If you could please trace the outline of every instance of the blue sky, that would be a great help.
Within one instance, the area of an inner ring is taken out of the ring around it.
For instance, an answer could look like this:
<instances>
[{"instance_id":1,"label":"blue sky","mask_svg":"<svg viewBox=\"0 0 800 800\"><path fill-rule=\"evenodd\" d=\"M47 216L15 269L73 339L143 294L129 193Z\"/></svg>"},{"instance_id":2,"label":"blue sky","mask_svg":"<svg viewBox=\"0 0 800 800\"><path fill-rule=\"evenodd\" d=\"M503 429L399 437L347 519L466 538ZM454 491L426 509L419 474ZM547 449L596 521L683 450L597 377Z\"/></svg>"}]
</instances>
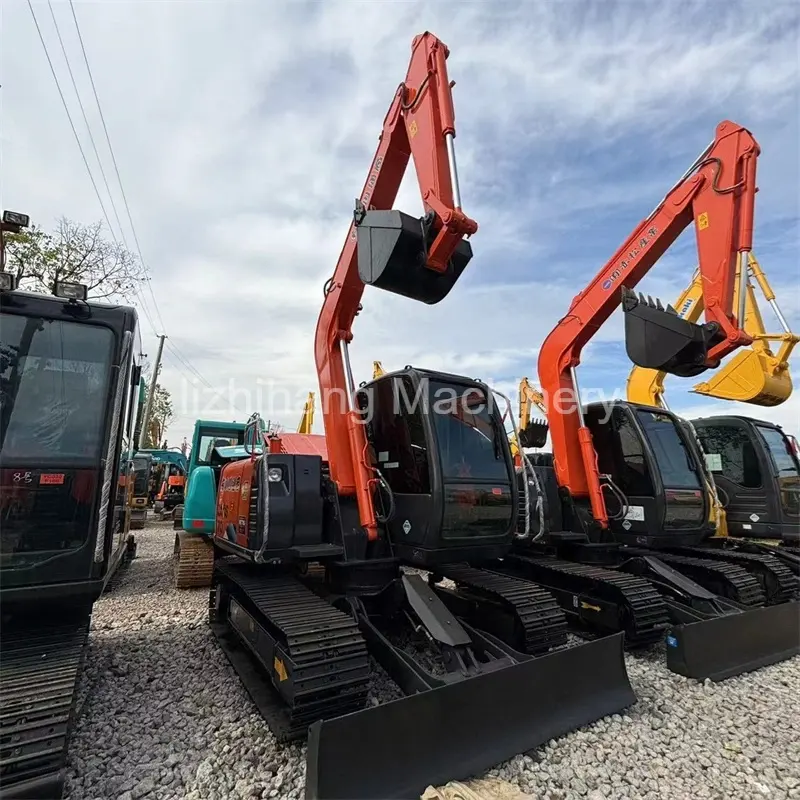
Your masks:
<instances>
[{"instance_id":1,"label":"blue sky","mask_svg":"<svg viewBox=\"0 0 800 800\"><path fill-rule=\"evenodd\" d=\"M428 308L368 288L351 350L358 380L368 379L373 358L392 369L408 363L483 377L510 393L524 374L535 379L537 347L580 291L713 137L717 123L727 118L749 127L761 145L754 248L794 329L800 329L800 12L796 3L597 3L237 2L74 2L161 318L146 291L145 350L154 355L156 331L169 334L162 381L172 390L178 413L169 436L173 443L189 432L196 415L241 418L258 404L263 414L294 428L307 390L316 388L312 342L323 282L332 272L392 94L406 72L413 35L430 29L448 45L455 100L459 165L464 210L480 224L469 269L447 300ZM0 196L3 206L22 210L46 227L62 214L86 223L102 218L24 0L5 0L1 25L2 110ZM616 313L583 355L582 388L622 394L630 365L625 356L620 315ZM671 302L688 282L696 265L692 231L676 243L638 288ZM99 147L103 140L67 2L53 6ZM33 3L82 140L88 142L46 2ZM692 414L740 410L688 393L694 380L668 379L670 407ZM800 403L794 398L776 409L745 409L800 433ZM225 398L206 393L203 407L191 406L190 371L182 356ZM411 171L395 206L417 214L422 203Z\"/></svg>"}]
</instances>

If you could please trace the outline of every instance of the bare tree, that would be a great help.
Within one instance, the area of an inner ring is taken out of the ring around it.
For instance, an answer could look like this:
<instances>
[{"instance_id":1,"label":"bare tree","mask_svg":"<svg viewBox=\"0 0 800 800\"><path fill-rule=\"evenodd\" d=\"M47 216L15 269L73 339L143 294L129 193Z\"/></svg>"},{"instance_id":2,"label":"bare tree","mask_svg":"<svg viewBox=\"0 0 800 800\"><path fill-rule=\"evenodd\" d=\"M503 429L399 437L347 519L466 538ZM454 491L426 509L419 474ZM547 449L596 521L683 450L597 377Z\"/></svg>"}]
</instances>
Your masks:
<instances>
[{"instance_id":1,"label":"bare tree","mask_svg":"<svg viewBox=\"0 0 800 800\"><path fill-rule=\"evenodd\" d=\"M133 300L137 285L147 278L146 270L139 259L119 242L104 239L102 222L84 226L62 216L52 233L35 226L18 234L6 234L6 269L16 273L19 287L33 291L52 292L57 281L71 281L86 284L89 297L96 299Z\"/></svg>"}]
</instances>

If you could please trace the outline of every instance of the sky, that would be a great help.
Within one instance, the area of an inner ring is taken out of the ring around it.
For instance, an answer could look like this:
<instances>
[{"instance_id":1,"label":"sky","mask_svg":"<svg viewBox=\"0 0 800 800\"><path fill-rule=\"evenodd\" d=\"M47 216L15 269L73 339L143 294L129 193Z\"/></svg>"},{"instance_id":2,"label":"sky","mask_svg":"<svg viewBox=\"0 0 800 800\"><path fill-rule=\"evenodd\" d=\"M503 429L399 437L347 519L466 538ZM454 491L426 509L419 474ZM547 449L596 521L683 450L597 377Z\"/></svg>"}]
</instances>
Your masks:
<instances>
[{"instance_id":1,"label":"sky","mask_svg":"<svg viewBox=\"0 0 800 800\"><path fill-rule=\"evenodd\" d=\"M390 370L409 364L479 377L513 396L522 375L536 382L538 347L580 292L711 141L717 124L726 118L749 128L760 144L754 250L793 329L800 331L800 8L793 2L485 2L294 2L77 0L73 3L139 245L151 277L138 296L145 353L154 359L158 334L167 333L161 381L171 392L176 415L167 434L171 445L189 435L196 417L243 420L254 410L292 431L299 421L307 391L318 390L312 343L325 282L334 269L393 94L406 73L413 36L429 29L449 46L448 74L455 82L456 146L464 211L478 222L473 260L447 299L431 307L367 287L350 351L357 382L369 379L374 358ZM87 224L104 218L42 48L27 0L4 0L0 6L0 202L48 229L62 215ZM92 173L117 236L135 246L89 81L69 1L31 2ZM628 370L621 312L616 312L583 352L579 379L586 398L624 396ZM699 379L667 378L669 407L688 417L737 412L776 421L800 435L800 392L778 407L764 408L711 400L688 391ZM697 268L694 233L689 229L636 288L672 303ZM69 77L53 20L55 16L121 223L118 227ZM394 207L418 216L423 206L411 168ZM776 331L776 320L764 303L766 326ZM322 415L317 413L314 431L322 433Z\"/></svg>"}]
</instances>

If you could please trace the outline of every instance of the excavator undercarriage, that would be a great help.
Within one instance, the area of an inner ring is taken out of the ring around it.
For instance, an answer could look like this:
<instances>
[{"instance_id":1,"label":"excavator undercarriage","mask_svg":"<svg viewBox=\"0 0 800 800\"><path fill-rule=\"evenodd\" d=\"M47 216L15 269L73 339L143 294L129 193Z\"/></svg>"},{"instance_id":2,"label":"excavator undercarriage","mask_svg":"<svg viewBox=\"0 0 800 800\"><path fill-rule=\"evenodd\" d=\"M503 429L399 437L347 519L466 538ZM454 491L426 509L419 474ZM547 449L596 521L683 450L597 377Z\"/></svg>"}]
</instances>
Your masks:
<instances>
[{"instance_id":1,"label":"excavator undercarriage","mask_svg":"<svg viewBox=\"0 0 800 800\"><path fill-rule=\"evenodd\" d=\"M307 798L417 798L426 785L480 772L515 753L539 746L549 739L636 702L625 672L621 634L565 649L565 621L552 598L542 603L542 590L534 591L543 609L518 600L517 605L490 602L484 585L480 597L474 594L476 584L504 583L507 596L512 583L522 595L531 594L530 585L472 568L460 568L471 594L448 589L449 603L417 573L404 571L390 558L379 564L386 584L375 583L375 563L369 563L371 594L332 594L322 571L311 569L300 575L279 569L272 573L224 558L217 561L211 597L211 629L276 737L282 741L301 739L308 733ZM537 652L537 656L516 649L503 638L469 624L467 616L489 620L496 612L498 633L507 625L510 639ZM452 606L471 606L466 617L454 616ZM590 679L585 675L587 662L596 665ZM389 699L376 690L382 680Z\"/></svg>"},{"instance_id":2,"label":"excavator undercarriage","mask_svg":"<svg viewBox=\"0 0 800 800\"><path fill-rule=\"evenodd\" d=\"M347 497L340 497L321 458L251 449L252 456L221 465L209 619L215 636L276 736L285 742L308 735L307 798L416 797L429 784L471 774L636 702L625 668L621 631L578 646L567 641L567 620L554 595L542 586L481 567L481 563L506 552L519 508L510 450L501 426L490 414L468 426L458 414L437 421L411 410L386 418L381 404L406 380L415 394L444 383L462 394L489 389L466 379L407 368L381 377L358 390L360 400L372 394L375 419L366 426L376 454L387 448L385 421L391 420L391 436L423 430L432 487L412 493L387 459L381 461L387 477L378 494L392 499L383 525L389 538L371 545L347 535L355 510ZM453 453L434 449L446 437L474 436L479 443L492 430L500 455L490 443L480 456L464 442L473 472L493 471L488 483L457 477L437 488L435 460ZM389 679L389 699L375 691ZM442 529L436 519L461 519ZM293 486L291 496L283 496L283 486ZM479 501L492 496L494 508Z\"/></svg>"},{"instance_id":3,"label":"excavator undercarriage","mask_svg":"<svg viewBox=\"0 0 800 800\"><path fill-rule=\"evenodd\" d=\"M573 627L589 636L623 630L629 650L666 640L667 667L694 679L720 680L800 654L800 583L790 564L764 548L740 547L732 540L709 538L714 530L701 522L708 517L707 496L698 488L692 491L699 528L670 529L657 521L656 507L663 503L670 518L692 515L669 505L669 489L663 499L627 498L627 512L617 511L609 536L592 524L589 512L575 503L565 502L556 485L551 454L528 454L526 468L518 474L528 480L531 503L543 502L546 531L535 530L527 541L520 541L512 554L490 566L502 573L535 582L555 595ZM658 470L646 434L641 433L639 455L624 467L614 467L613 450L620 454L618 438L608 432L623 425L602 427L600 419L639 413L621 402L610 416L588 406L585 413L599 447L599 468L629 489L619 474L638 464L637 480ZM662 425L671 423L677 437L685 430L669 412L658 412ZM626 448L632 453L631 425L627 430ZM657 440L663 445L667 438L661 429ZM686 439L686 452L696 455Z\"/></svg>"}]
</instances>

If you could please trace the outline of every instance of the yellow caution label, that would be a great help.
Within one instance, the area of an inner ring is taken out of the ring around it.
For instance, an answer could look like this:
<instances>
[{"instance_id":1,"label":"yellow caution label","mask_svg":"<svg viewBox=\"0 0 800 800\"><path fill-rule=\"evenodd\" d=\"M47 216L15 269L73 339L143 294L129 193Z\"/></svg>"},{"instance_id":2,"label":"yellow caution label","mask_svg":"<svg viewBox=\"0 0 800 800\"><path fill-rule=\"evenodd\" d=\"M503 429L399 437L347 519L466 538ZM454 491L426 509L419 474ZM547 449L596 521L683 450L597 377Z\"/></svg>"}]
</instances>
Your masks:
<instances>
[{"instance_id":1,"label":"yellow caution label","mask_svg":"<svg viewBox=\"0 0 800 800\"><path fill-rule=\"evenodd\" d=\"M287 671L284 664L282 660L276 656L274 659L274 669L277 675L280 683L287 680L288 676Z\"/></svg>"},{"instance_id":2,"label":"yellow caution label","mask_svg":"<svg viewBox=\"0 0 800 800\"><path fill-rule=\"evenodd\" d=\"M412 120L408 127L408 133L410 138L414 138L418 132L418 127L416 121Z\"/></svg>"},{"instance_id":3,"label":"yellow caution label","mask_svg":"<svg viewBox=\"0 0 800 800\"><path fill-rule=\"evenodd\" d=\"M697 226L698 230L706 230L709 226L709 219L708 212L703 212L698 215L697 220Z\"/></svg>"},{"instance_id":4,"label":"yellow caution label","mask_svg":"<svg viewBox=\"0 0 800 800\"><path fill-rule=\"evenodd\" d=\"M598 606L594 605L581 601L581 608L585 610L591 610L599 613L602 609Z\"/></svg>"}]
</instances>

